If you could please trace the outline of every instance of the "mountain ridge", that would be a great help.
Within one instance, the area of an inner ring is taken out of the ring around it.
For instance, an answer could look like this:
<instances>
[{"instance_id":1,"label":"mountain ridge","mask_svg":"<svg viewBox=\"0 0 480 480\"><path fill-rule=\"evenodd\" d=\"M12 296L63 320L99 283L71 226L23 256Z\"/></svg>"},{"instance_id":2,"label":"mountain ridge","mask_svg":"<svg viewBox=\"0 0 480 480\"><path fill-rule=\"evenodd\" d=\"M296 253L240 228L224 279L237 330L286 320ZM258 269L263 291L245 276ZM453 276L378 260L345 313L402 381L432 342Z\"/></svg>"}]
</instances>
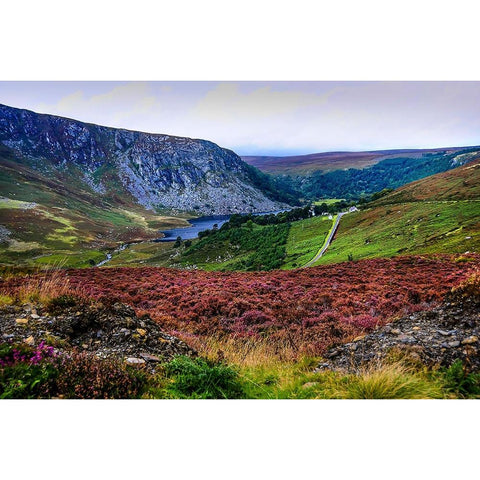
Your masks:
<instances>
[{"instance_id":1,"label":"mountain ridge","mask_svg":"<svg viewBox=\"0 0 480 480\"><path fill-rule=\"evenodd\" d=\"M274 175L307 175L317 171L321 170L325 173L335 170L353 168L364 168L375 164L387 158L394 158L400 155L416 156L431 153L445 152L452 153L461 150L480 147L473 145L474 146L425 148L417 149L391 149L356 151L332 151L320 152L298 155L287 155L283 156L275 155L240 155L244 161L266 173Z\"/></svg>"},{"instance_id":2,"label":"mountain ridge","mask_svg":"<svg viewBox=\"0 0 480 480\"><path fill-rule=\"evenodd\" d=\"M47 114L38 114L28 110L0 105L0 142L15 153L15 160L37 171L54 175L62 172L94 193L112 197L112 191L119 190L147 209L170 208L207 214L241 213L274 210L285 207L286 203L282 202L269 184L268 178L243 162L235 153L206 140L150 133L107 127Z\"/></svg>"}]
</instances>

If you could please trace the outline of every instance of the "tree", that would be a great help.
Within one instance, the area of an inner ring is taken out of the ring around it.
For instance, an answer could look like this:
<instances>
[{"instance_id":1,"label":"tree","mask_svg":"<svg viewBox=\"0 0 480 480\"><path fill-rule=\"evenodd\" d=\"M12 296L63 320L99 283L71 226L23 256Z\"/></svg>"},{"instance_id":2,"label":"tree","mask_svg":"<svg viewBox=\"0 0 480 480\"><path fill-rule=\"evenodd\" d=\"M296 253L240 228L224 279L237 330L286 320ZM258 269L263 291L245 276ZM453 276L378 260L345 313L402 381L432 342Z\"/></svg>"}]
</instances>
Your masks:
<instances>
[{"instance_id":1,"label":"tree","mask_svg":"<svg viewBox=\"0 0 480 480\"><path fill-rule=\"evenodd\" d=\"M173 246L175 248L177 248L181 246L182 242L182 238L179 236L178 236Z\"/></svg>"}]
</instances>

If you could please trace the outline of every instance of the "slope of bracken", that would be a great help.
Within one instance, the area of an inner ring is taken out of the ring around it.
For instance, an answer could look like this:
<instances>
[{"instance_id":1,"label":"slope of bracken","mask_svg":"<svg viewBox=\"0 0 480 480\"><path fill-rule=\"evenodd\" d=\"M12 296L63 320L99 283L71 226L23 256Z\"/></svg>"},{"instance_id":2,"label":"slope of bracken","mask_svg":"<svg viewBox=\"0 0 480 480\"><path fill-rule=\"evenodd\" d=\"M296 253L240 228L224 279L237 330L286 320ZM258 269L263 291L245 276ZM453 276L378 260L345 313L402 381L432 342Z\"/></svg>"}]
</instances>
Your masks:
<instances>
[{"instance_id":1,"label":"slope of bracken","mask_svg":"<svg viewBox=\"0 0 480 480\"><path fill-rule=\"evenodd\" d=\"M68 270L60 273L68 283L70 291L92 299L104 301L120 301L133 306L138 314L147 313L171 334L180 334L188 343L188 338L222 337L257 340L268 338L273 343L287 345L298 353L321 355L328 346L350 340L394 319L418 311L434 308L451 288L457 285L480 266L480 255L459 257L442 255L431 257L412 256L358 261L291 271L251 272L213 272L180 270L161 268L105 268ZM1 289L11 295L19 291L28 279L16 277L4 282Z\"/></svg>"}]
</instances>

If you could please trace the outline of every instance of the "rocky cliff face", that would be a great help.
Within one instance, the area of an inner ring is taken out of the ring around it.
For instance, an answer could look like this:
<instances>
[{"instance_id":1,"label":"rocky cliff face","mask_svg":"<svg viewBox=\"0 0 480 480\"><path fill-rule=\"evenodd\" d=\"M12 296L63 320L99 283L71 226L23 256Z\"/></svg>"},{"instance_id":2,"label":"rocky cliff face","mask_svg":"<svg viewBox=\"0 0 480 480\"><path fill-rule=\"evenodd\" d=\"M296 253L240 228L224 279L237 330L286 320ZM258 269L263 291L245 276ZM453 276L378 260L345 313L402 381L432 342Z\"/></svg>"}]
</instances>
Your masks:
<instances>
[{"instance_id":1,"label":"rocky cliff face","mask_svg":"<svg viewBox=\"0 0 480 480\"><path fill-rule=\"evenodd\" d=\"M171 208L207 214L219 214L268 211L284 208L286 204L278 200L273 192L262 185L262 177L230 150L224 149L209 141L117 129L88 124L73 120L0 105L0 143L14 151L17 160L42 173L79 183L81 187L108 198L125 195L131 196L139 204L150 209L161 208Z\"/></svg>"}]
</instances>

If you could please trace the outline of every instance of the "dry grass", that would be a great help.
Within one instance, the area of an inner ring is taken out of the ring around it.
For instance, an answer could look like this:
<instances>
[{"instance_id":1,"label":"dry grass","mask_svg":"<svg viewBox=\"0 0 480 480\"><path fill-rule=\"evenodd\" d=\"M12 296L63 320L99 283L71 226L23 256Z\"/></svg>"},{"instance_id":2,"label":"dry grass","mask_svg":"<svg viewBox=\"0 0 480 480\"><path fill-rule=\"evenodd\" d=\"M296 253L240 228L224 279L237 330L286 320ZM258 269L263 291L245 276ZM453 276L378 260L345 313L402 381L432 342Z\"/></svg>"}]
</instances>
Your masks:
<instances>
[{"instance_id":1,"label":"dry grass","mask_svg":"<svg viewBox=\"0 0 480 480\"><path fill-rule=\"evenodd\" d=\"M444 393L440 385L434 382L421 372L401 362L390 364L372 364L359 370L357 373L344 376L332 374L322 376L320 384L322 392L319 398L356 399L425 399L444 398Z\"/></svg>"},{"instance_id":2,"label":"dry grass","mask_svg":"<svg viewBox=\"0 0 480 480\"><path fill-rule=\"evenodd\" d=\"M204 337L190 336L186 337L180 333L176 335L186 342L202 356L216 361L220 360L241 367L247 367L270 366L276 364L294 363L299 360L299 355L298 350L291 346L287 339L255 338L250 339L231 337L218 337L214 336Z\"/></svg>"},{"instance_id":3,"label":"dry grass","mask_svg":"<svg viewBox=\"0 0 480 480\"><path fill-rule=\"evenodd\" d=\"M76 296L80 297L84 296L83 292L77 287L70 286L68 278L59 266L51 269L40 271L39 269L36 273L25 275L21 275L21 281L18 286L12 291L0 291L0 304L10 304L16 302L22 303L33 302L47 303L54 298L64 295Z\"/></svg>"}]
</instances>

